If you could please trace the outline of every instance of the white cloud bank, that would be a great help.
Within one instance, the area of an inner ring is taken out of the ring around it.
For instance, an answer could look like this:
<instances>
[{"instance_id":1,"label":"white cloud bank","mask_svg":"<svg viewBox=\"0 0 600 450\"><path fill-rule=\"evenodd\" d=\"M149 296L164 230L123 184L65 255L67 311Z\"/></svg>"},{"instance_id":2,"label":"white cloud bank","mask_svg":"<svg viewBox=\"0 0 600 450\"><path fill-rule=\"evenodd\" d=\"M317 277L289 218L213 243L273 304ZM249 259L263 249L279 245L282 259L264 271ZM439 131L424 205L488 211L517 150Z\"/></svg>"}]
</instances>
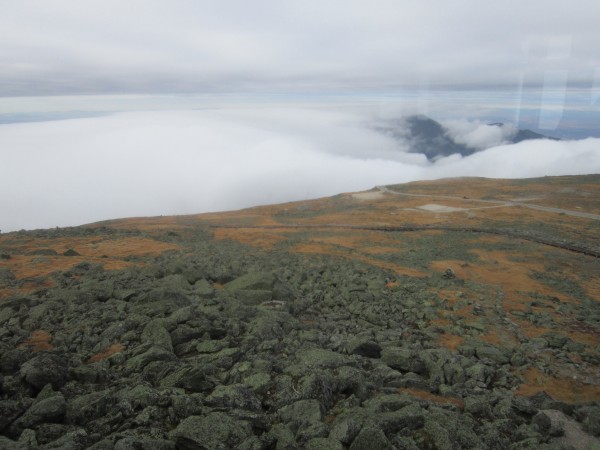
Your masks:
<instances>
[{"instance_id":1,"label":"white cloud bank","mask_svg":"<svg viewBox=\"0 0 600 450\"><path fill-rule=\"evenodd\" d=\"M516 134L517 130L513 125L506 124L502 126L483 123L478 121L456 120L450 120L443 123L444 127L448 130L448 135L456 142L467 146L476 150L481 150L505 144Z\"/></svg>"},{"instance_id":2,"label":"white cloud bank","mask_svg":"<svg viewBox=\"0 0 600 450\"><path fill-rule=\"evenodd\" d=\"M455 176L478 176L516 178L548 175L600 173L600 138L577 141L529 141L514 145L497 146L464 158L455 155L430 164L423 155L404 153L393 140L370 129L360 116L316 109L270 108L201 111L125 113L105 117L36 123L0 125L0 227L3 231L73 225L120 217L180 214L233 209L255 205L305 199L370 188L376 185Z\"/></svg>"}]
</instances>

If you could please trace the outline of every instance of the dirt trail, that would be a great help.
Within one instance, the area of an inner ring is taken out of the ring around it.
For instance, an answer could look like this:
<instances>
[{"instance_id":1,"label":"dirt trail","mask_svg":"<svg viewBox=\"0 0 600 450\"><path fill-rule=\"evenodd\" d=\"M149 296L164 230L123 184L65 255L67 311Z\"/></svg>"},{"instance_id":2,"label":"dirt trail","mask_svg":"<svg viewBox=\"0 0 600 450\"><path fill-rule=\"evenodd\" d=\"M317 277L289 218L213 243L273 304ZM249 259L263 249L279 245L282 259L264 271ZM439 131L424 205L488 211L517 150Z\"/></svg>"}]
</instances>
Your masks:
<instances>
[{"instance_id":1,"label":"dirt trail","mask_svg":"<svg viewBox=\"0 0 600 450\"><path fill-rule=\"evenodd\" d=\"M456 196L425 194L419 194L403 193L392 190L385 186L375 186L382 192L397 195L412 197L433 198L439 198L472 202L491 203L504 207L520 206L541 211L561 214L594 220L600 220L600 215L589 213L562 209L560 208L548 207L529 203L525 203L530 199L516 199L507 201L478 199L467 198ZM483 209L481 208L466 208L463 210L476 209Z\"/></svg>"}]
</instances>

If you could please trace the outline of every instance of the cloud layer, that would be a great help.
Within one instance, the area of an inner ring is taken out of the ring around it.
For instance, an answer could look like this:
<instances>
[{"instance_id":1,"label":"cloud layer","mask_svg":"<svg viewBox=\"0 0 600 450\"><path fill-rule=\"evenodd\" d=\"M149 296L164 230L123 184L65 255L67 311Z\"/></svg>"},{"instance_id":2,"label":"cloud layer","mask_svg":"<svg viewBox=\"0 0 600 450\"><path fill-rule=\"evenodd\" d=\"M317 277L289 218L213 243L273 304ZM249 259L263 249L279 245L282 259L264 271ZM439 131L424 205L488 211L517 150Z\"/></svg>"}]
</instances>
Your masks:
<instances>
[{"instance_id":1,"label":"cloud layer","mask_svg":"<svg viewBox=\"0 0 600 450\"><path fill-rule=\"evenodd\" d=\"M481 150L497 146L508 143L518 130L514 126L507 124L500 126L497 124L489 124L477 121L459 120L448 120L443 123L444 127L448 130L448 135L456 142L467 146L476 150Z\"/></svg>"},{"instance_id":2,"label":"cloud layer","mask_svg":"<svg viewBox=\"0 0 600 450\"><path fill-rule=\"evenodd\" d=\"M3 231L73 225L120 217L179 214L234 209L255 205L304 199L366 189L376 185L455 176L522 177L600 172L600 138L577 141L529 141L514 145L497 146L464 158L455 155L430 164L423 155L406 153L397 142L371 129L365 117L345 112L306 108L263 107L187 111L122 113L104 117L47 122L0 125L0 157L2 164L0 183L0 227ZM472 143L490 143L490 137L479 131L481 124L461 125L462 135Z\"/></svg>"},{"instance_id":3,"label":"cloud layer","mask_svg":"<svg viewBox=\"0 0 600 450\"><path fill-rule=\"evenodd\" d=\"M141 0L89 0L85 2L24 0L3 3L0 18L0 96L72 93L180 92L315 91L387 91L406 86L424 88L431 86L509 86L532 85L562 92L567 84L591 88L598 65L600 3L594 0L555 0L550 4L541 0L492 2L475 2L471 0L439 1L349 0L286 2L270 0L247 1Z\"/></svg>"}]
</instances>

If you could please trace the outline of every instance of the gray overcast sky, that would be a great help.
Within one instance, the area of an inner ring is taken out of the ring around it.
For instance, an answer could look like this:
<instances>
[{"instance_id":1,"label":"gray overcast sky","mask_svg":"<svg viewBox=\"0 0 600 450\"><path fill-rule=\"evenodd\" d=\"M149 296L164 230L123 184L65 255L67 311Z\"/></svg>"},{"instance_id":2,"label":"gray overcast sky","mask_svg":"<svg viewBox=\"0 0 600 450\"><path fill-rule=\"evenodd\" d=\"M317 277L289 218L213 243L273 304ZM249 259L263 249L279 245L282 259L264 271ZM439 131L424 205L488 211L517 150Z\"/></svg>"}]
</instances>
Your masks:
<instances>
[{"instance_id":1,"label":"gray overcast sky","mask_svg":"<svg viewBox=\"0 0 600 450\"><path fill-rule=\"evenodd\" d=\"M0 96L96 93L245 92L352 92L387 91L402 87L431 88L438 86L462 88L530 85L561 88L579 86L588 90L600 88L600 3L596 0L515 0L497 1L453 0L314 0L292 1L266 0L82 0L0 0Z\"/></svg>"}]
</instances>

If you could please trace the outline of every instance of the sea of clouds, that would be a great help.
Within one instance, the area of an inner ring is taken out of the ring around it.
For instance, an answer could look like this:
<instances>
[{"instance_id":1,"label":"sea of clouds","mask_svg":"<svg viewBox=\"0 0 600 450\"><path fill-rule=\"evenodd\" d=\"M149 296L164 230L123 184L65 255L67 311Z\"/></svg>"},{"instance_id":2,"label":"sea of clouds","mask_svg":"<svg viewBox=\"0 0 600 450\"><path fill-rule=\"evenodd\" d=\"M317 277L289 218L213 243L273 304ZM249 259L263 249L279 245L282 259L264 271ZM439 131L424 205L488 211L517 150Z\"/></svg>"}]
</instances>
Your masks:
<instances>
[{"instance_id":1,"label":"sea of clouds","mask_svg":"<svg viewBox=\"0 0 600 450\"><path fill-rule=\"evenodd\" d=\"M454 140L482 150L466 158L456 154L430 163L423 155L411 153L407 143L378 132L373 125L373 118L355 112L303 107L264 106L182 111L126 112L100 117L43 122L0 125L0 229L4 232L27 229L68 226L121 217L185 214L235 209L257 205L306 199L368 189L378 185L447 177L468 176L519 178L553 175L600 173L600 139L591 138L577 141L534 140L512 145L504 144L514 129L461 120L444 123Z\"/></svg>"}]
</instances>

